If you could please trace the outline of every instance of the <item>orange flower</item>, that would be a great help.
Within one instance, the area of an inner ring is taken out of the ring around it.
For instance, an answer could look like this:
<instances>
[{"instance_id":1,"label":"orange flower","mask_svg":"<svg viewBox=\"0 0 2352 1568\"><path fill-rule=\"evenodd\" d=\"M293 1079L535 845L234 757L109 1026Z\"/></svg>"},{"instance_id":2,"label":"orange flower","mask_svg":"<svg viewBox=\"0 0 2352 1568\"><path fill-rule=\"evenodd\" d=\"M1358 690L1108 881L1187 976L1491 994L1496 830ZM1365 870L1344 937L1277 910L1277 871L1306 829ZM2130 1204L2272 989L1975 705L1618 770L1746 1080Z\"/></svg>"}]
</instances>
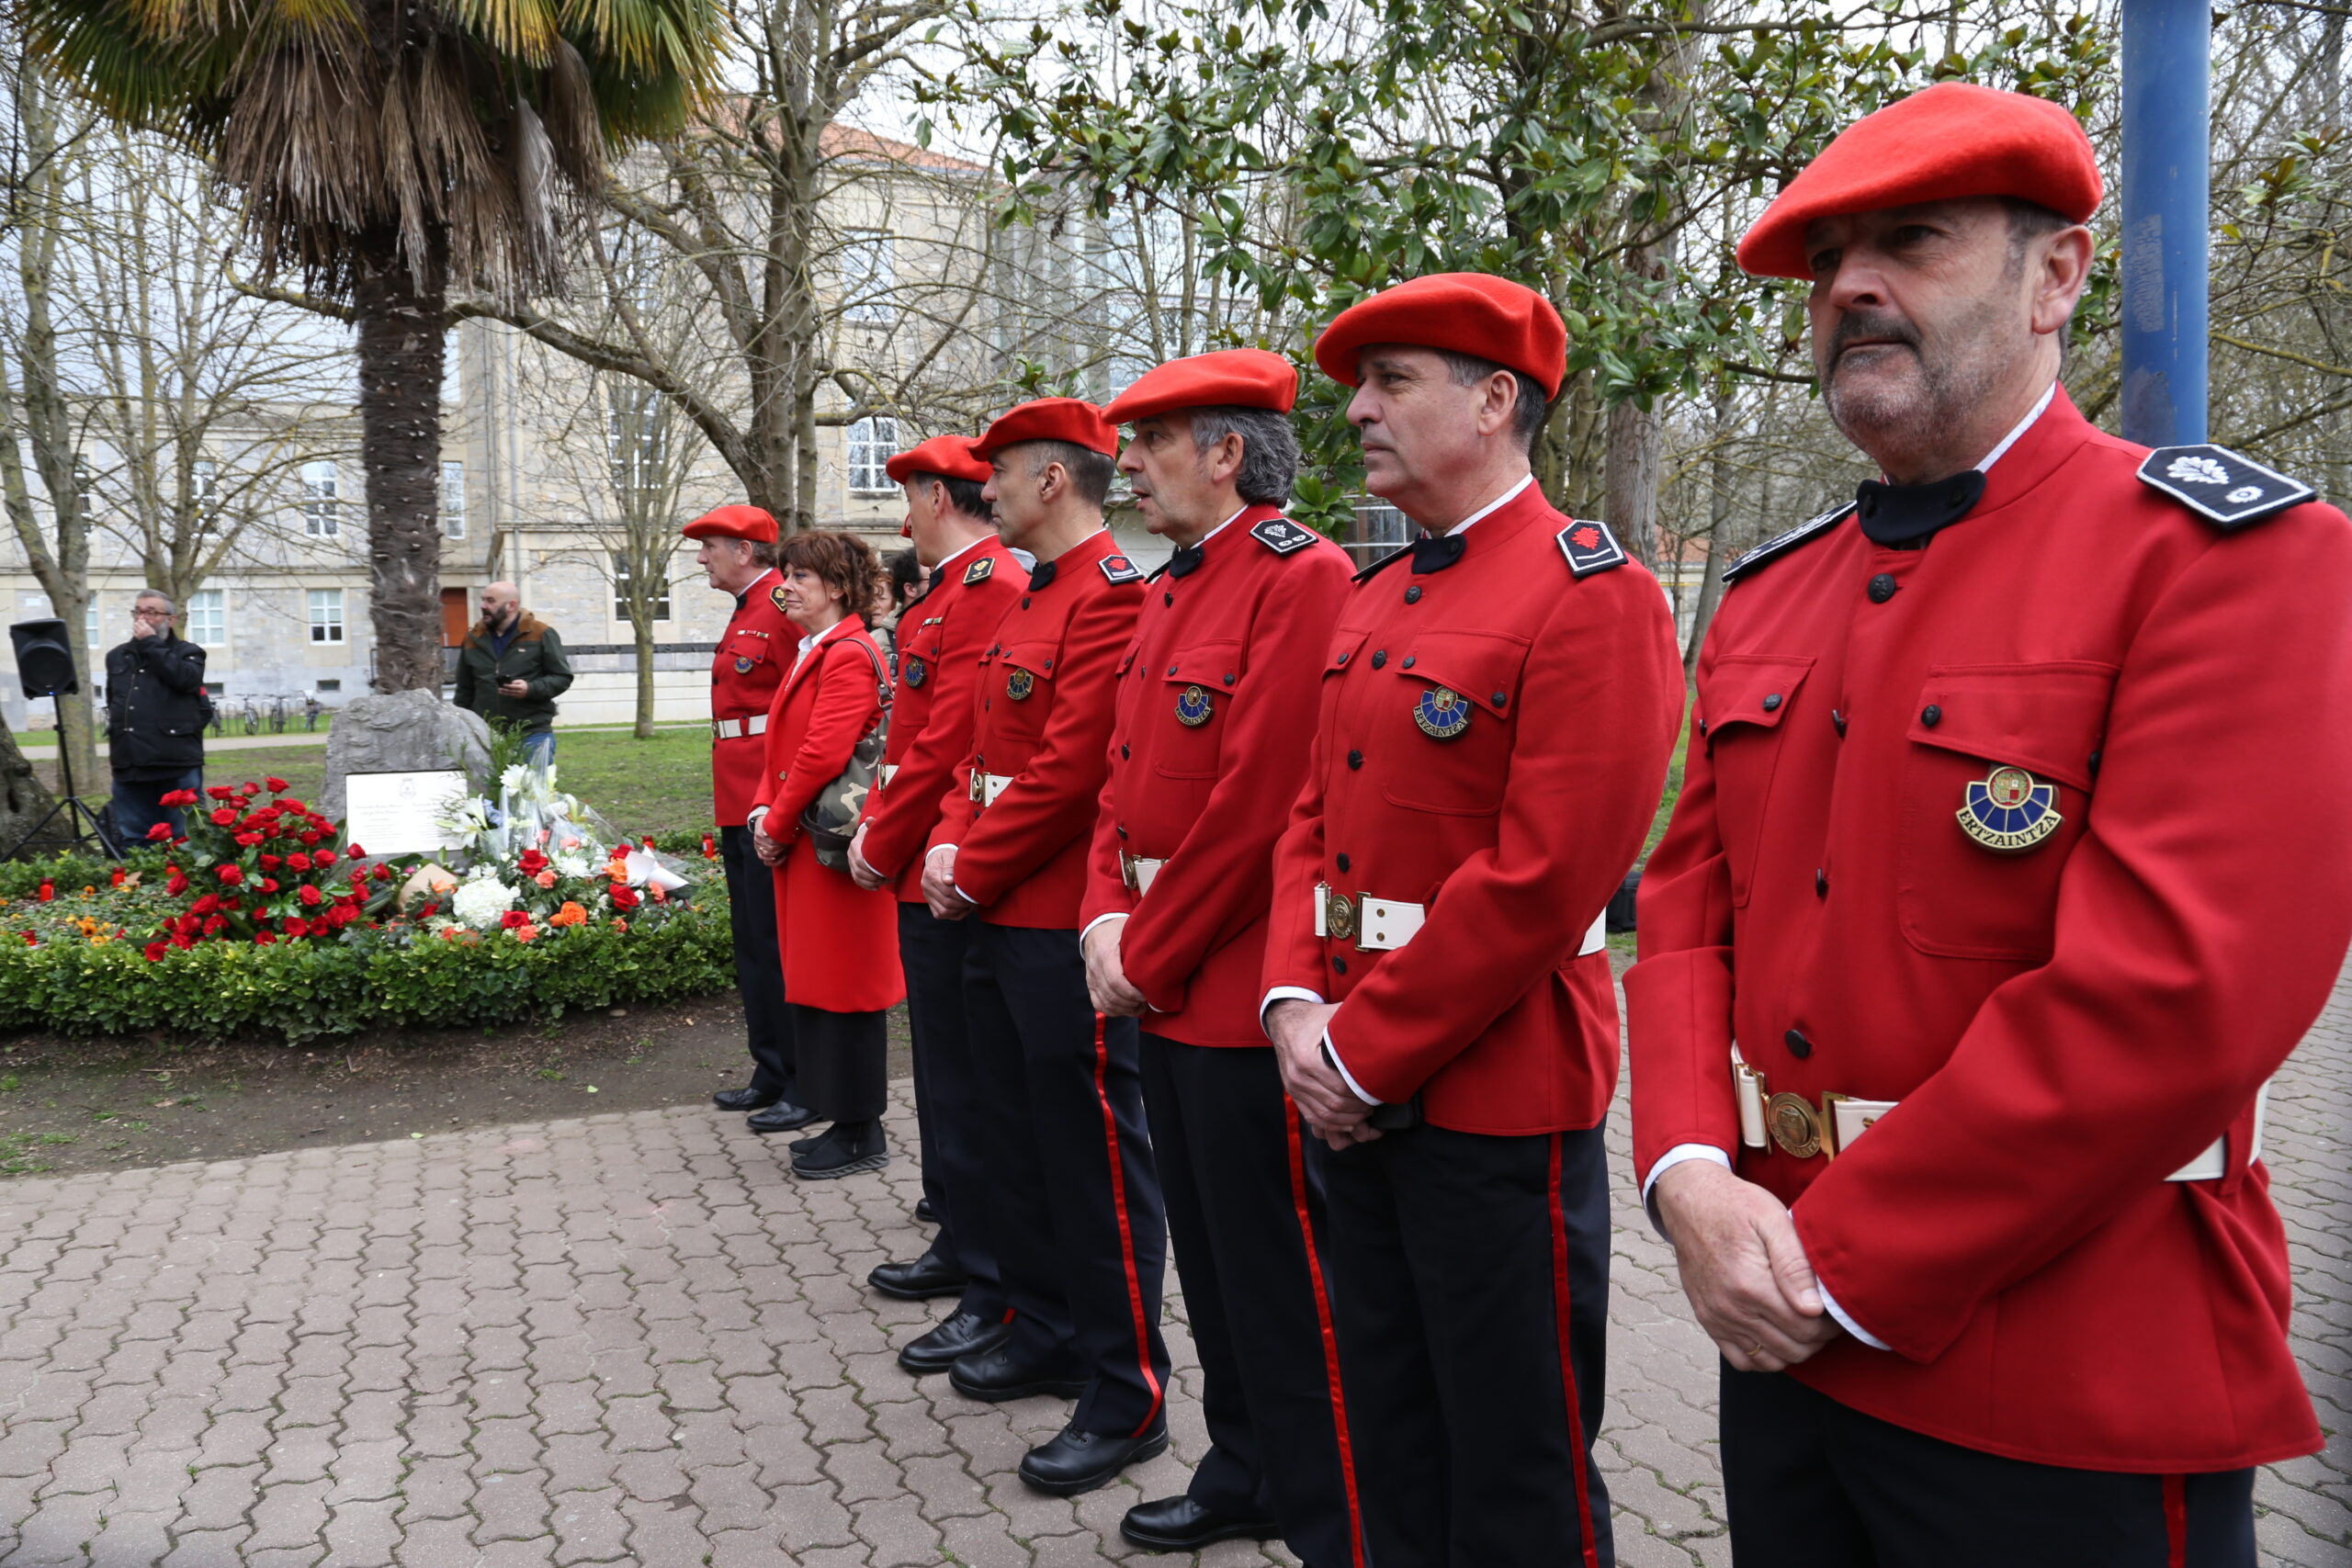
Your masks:
<instances>
[{"instance_id":1,"label":"orange flower","mask_svg":"<svg viewBox=\"0 0 2352 1568\"><path fill-rule=\"evenodd\" d=\"M553 927L563 927L583 924L587 917L584 909L578 902L566 901L549 919L548 924Z\"/></svg>"},{"instance_id":2,"label":"orange flower","mask_svg":"<svg viewBox=\"0 0 2352 1568\"><path fill-rule=\"evenodd\" d=\"M526 924L514 929L513 935L517 942L527 943L537 939L539 933L538 928Z\"/></svg>"},{"instance_id":3,"label":"orange flower","mask_svg":"<svg viewBox=\"0 0 2352 1568\"><path fill-rule=\"evenodd\" d=\"M555 886L559 879L556 872L550 868L538 873L533 880L543 888L551 888Z\"/></svg>"},{"instance_id":4,"label":"orange flower","mask_svg":"<svg viewBox=\"0 0 2352 1568\"><path fill-rule=\"evenodd\" d=\"M628 930L628 922L624 919L616 916L610 923L613 928L621 932L626 933Z\"/></svg>"}]
</instances>

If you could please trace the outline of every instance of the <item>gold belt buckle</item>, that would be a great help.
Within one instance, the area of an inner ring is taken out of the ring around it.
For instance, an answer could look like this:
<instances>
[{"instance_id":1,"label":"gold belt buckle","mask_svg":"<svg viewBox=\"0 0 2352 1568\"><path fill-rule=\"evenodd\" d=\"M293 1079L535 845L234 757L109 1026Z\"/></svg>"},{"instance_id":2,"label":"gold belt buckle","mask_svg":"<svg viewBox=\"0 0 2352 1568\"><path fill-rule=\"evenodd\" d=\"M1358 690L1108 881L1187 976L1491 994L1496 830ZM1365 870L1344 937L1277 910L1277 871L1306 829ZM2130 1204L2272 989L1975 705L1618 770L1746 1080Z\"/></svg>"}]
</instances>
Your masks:
<instances>
[{"instance_id":1,"label":"gold belt buckle","mask_svg":"<svg viewBox=\"0 0 2352 1568\"><path fill-rule=\"evenodd\" d=\"M1123 850L1120 853L1121 869L1123 884L1128 891L1139 893L1136 867L1138 857Z\"/></svg>"},{"instance_id":2,"label":"gold belt buckle","mask_svg":"<svg viewBox=\"0 0 2352 1568\"><path fill-rule=\"evenodd\" d=\"M974 803L985 805L985 776L977 770L970 774L968 788L968 798Z\"/></svg>"},{"instance_id":3,"label":"gold belt buckle","mask_svg":"<svg viewBox=\"0 0 2352 1568\"><path fill-rule=\"evenodd\" d=\"M1818 1107L1795 1093L1784 1091L1771 1096L1766 1105L1766 1124L1773 1143L1784 1153L1801 1160L1820 1154L1833 1161L1838 1152L1834 1106L1850 1097L1839 1093L1824 1092Z\"/></svg>"},{"instance_id":4,"label":"gold belt buckle","mask_svg":"<svg viewBox=\"0 0 2352 1568\"><path fill-rule=\"evenodd\" d=\"M1326 896L1326 929L1331 940L1345 941L1354 937L1358 928L1358 905L1346 895L1336 890L1328 890Z\"/></svg>"}]
</instances>

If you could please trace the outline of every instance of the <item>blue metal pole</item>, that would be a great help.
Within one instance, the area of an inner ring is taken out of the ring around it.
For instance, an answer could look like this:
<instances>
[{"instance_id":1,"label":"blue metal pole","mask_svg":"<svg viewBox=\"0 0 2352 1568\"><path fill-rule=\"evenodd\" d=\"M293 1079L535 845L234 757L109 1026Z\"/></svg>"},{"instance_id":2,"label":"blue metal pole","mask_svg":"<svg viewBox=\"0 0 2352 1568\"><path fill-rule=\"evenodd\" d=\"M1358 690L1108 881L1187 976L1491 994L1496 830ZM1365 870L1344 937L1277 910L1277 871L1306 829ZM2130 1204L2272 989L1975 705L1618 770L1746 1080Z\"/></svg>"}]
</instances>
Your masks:
<instances>
[{"instance_id":1,"label":"blue metal pole","mask_svg":"<svg viewBox=\"0 0 2352 1568\"><path fill-rule=\"evenodd\" d=\"M2126 439L2154 446L2202 443L2207 437L2210 0L2122 0L2121 218L2122 434Z\"/></svg>"}]
</instances>

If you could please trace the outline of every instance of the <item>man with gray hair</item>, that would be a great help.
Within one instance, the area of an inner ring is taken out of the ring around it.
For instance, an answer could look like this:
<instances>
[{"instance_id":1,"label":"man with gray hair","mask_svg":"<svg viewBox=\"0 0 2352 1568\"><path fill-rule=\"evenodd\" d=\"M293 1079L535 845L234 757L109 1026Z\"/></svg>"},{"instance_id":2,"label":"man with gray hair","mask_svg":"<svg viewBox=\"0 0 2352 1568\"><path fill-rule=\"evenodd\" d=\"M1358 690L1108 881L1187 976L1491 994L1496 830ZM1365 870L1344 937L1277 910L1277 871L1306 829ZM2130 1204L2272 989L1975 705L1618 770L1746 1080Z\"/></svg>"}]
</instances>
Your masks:
<instances>
[{"instance_id":1,"label":"man with gray hair","mask_svg":"<svg viewBox=\"0 0 2352 1568\"><path fill-rule=\"evenodd\" d=\"M131 638L108 651L105 660L114 832L124 845L144 840L161 825L175 838L186 828L181 809L163 805L163 796L179 790L201 791L204 756L203 731L212 714L204 692L206 651L173 630L176 605L160 591L143 590L134 601Z\"/></svg>"},{"instance_id":2,"label":"man with gray hair","mask_svg":"<svg viewBox=\"0 0 2352 1568\"><path fill-rule=\"evenodd\" d=\"M1093 1003L1107 1015L1140 1018L1143 1095L1191 1324L1202 1360L1210 1450L1183 1495L1144 1503L1126 1513L1122 1535L1148 1550L1192 1551L1220 1539L1282 1536L1309 1568L1342 1568L1357 1562L1354 1492L1330 1326L1317 1285L1322 1151L1301 1136L1259 1017L1274 846L1306 776L1325 652L1351 578L1344 551L1283 515L1299 457L1289 418L1298 375L1283 356L1245 348L1180 359L1149 371L1104 411L1134 432L1119 458L1148 528L1179 547L1148 591L1123 670L1083 908L1083 947Z\"/></svg>"}]
</instances>

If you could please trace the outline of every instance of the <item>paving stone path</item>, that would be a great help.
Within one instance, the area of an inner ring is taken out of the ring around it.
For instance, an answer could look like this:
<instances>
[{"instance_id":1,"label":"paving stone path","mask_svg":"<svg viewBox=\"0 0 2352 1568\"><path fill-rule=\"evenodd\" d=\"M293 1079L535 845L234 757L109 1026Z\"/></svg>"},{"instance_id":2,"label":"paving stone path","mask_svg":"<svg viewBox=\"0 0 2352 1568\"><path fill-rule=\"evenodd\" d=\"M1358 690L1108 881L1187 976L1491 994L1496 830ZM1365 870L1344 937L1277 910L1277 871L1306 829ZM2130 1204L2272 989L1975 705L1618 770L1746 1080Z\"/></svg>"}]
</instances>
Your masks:
<instances>
[{"instance_id":1,"label":"paving stone path","mask_svg":"<svg viewBox=\"0 0 2352 1568\"><path fill-rule=\"evenodd\" d=\"M886 1564L1061 1565L1129 1560L1115 1524L1132 1502L1178 1489L1203 1444L1195 1364L1170 1291L1171 1348L1178 1359L1174 1450L1105 1490L1070 1501L1030 1494L1013 1474L1022 1451L1059 1427L1060 1403L982 1406L899 1371L891 1354L934 1314L860 1288L873 1264L919 1250L912 1161L845 1182L799 1184L784 1172L780 1149L704 1109L679 1108L198 1165L10 1182L0 1188L0 1563L245 1568L607 1563L825 1568ZM2296 1251L2298 1347L2334 1441L2328 1454L2270 1468L2257 1487L2265 1562L2314 1568L2352 1563L2352 987L2340 982L2331 1008L2278 1084L2267 1151ZM1625 1200L1617 1219L1609 1418L1600 1438L1628 1568L1728 1563L1713 1440L1713 1354L1685 1314L1668 1252ZM1196 1560L1216 1567L1295 1561L1281 1551L1227 1542ZM912 1119L900 1084L892 1130L904 1148Z\"/></svg>"}]
</instances>

